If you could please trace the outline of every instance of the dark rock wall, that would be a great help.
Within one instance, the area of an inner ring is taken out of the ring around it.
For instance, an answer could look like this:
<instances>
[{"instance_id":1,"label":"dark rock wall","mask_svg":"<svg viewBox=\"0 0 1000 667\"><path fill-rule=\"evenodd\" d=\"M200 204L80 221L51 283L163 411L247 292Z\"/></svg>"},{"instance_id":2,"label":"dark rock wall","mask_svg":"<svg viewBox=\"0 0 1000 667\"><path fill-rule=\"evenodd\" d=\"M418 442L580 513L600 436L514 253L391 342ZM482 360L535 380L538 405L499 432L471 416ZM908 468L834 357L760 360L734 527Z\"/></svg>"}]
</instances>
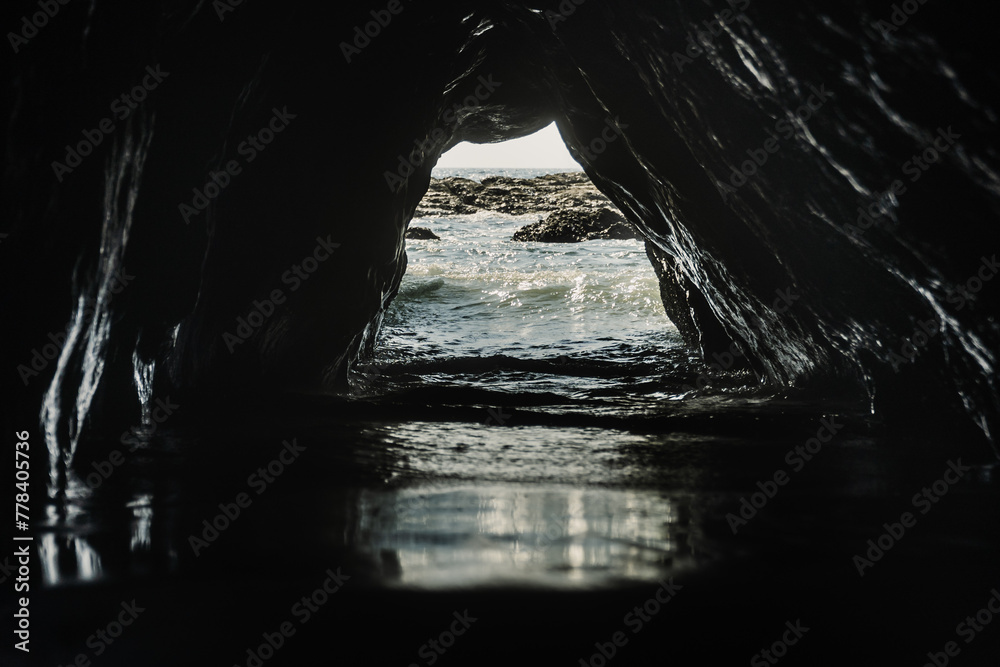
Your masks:
<instances>
[{"instance_id":1,"label":"dark rock wall","mask_svg":"<svg viewBox=\"0 0 1000 667\"><path fill-rule=\"evenodd\" d=\"M973 294L955 296L998 250L997 56L991 18L977 3L926 3L891 32L877 27L893 13L892 4L855 2L588 2L403 3L366 46L345 55L342 48L386 3L344 3L322 8L272 3L70 3L9 60L4 206L5 297L24 326L4 334L13 369L78 311L80 322L61 358L28 380L28 399L50 389L47 415L65 436L88 412L94 424L122 409L130 419L140 411L136 377L152 377L156 394L237 393L265 389L319 391L343 384L353 359L371 346L382 310L390 303L405 269L403 232L428 185L430 170L439 155L459 140L496 141L529 134L555 119L568 145L593 181L645 233L663 285L665 304L689 341L708 355L736 342L765 383L824 387L842 379L871 394L886 416L923 402L944 414L966 411L986 430L996 419L997 288L986 279ZM170 74L60 183L50 165L109 114L109 101L129 90L156 64ZM233 159L241 169L206 209L185 219L179 208ZM287 297L247 339L234 346L226 335L276 288ZM320 238L340 245L294 292L284 273L315 251ZM286 125L251 163L243 142L270 124L277 109ZM911 161L948 129L958 137L923 171ZM851 233L859 205L887 202L870 227ZM755 156L762 164L743 182L729 176ZM113 277L122 269L134 277L118 292ZM907 191L880 198L899 179ZM924 342L910 349L924 321ZM24 395L17 373L7 380ZM37 10L25 2L16 17Z\"/></svg>"}]
</instances>

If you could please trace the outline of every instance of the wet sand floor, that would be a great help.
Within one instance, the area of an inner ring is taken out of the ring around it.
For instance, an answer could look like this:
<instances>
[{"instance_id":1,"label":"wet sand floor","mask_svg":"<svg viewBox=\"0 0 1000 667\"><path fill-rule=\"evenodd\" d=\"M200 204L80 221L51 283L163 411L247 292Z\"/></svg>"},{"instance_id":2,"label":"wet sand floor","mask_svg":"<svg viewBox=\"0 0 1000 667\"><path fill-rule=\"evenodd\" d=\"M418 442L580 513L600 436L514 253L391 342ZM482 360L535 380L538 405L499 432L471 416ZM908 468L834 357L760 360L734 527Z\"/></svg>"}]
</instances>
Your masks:
<instances>
[{"instance_id":1,"label":"wet sand floor","mask_svg":"<svg viewBox=\"0 0 1000 667\"><path fill-rule=\"evenodd\" d=\"M961 459L970 469L934 503L911 498L943 475L957 455L941 454L930 431L924 442L891 437L850 416L832 416L845 426L808 461L785 456L817 433L825 414L811 409L740 411L711 420L693 416L646 429L543 424L521 411L500 426L488 410L447 412L462 419L418 421L403 408L392 413L400 420L369 420L373 407L350 406L357 422L312 408L282 422L300 425L285 432L246 420L238 427L204 429L198 438L166 435L134 453L96 491L51 507L50 527L37 536L36 572L44 572L48 587L31 598L38 636L55 639L33 647L40 664L68 664L82 653L96 665L256 664L246 652L271 638L282 647L262 664L541 664L601 664L600 647L615 654L608 664L745 664L788 633L786 622L808 628L782 659L783 664L918 664L952 640L962 649L954 664L979 665L1000 654L1000 621L966 644L955 625L984 607L1000 580L1000 505L989 453ZM860 577L854 559L908 510L914 524ZM782 470L789 478L744 525L732 523L742 503ZM90 636L113 622L132 599L143 610L111 645ZM80 450L100 461L101 442ZM275 641L282 625L294 635Z\"/></svg>"}]
</instances>

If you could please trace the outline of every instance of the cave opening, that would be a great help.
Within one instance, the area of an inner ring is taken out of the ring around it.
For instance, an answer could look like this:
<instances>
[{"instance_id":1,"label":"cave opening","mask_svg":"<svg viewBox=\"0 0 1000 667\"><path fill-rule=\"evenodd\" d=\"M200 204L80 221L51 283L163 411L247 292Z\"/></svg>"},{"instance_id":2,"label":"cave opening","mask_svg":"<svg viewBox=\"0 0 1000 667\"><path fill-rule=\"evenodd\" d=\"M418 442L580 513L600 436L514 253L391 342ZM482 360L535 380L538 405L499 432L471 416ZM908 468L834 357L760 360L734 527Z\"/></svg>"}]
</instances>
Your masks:
<instances>
[{"instance_id":1,"label":"cave opening","mask_svg":"<svg viewBox=\"0 0 1000 667\"><path fill-rule=\"evenodd\" d=\"M568 411L618 408L622 412L636 399L650 409L659 399L682 397L681 377L663 369L691 371L697 363L663 309L658 278L651 265L642 235L595 185L570 154L554 122L531 135L492 144L459 143L440 158L406 232L407 268L392 304L386 311L373 360L360 365L361 379L354 386L370 390L372 376L407 380L402 386L427 388L462 387L493 393L492 411L542 401Z\"/></svg>"}]
</instances>

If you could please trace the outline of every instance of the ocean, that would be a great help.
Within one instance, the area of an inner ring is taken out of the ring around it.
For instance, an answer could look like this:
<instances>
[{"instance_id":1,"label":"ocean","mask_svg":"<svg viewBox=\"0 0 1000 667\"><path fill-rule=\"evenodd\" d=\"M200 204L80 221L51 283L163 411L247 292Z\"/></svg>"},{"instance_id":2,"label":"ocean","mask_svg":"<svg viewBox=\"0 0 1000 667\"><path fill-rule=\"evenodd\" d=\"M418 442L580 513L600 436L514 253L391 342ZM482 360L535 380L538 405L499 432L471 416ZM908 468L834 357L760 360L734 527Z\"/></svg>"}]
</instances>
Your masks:
<instances>
[{"instance_id":1,"label":"ocean","mask_svg":"<svg viewBox=\"0 0 1000 667\"><path fill-rule=\"evenodd\" d=\"M686 360L677 332L663 313L658 284L640 240L600 240L571 243L514 242L510 237L521 227L542 218L545 214L507 215L482 210L472 215L415 218L410 225L430 228L441 240L407 240L408 266L399 294L386 316L376 362L392 373L411 371L424 386L451 385L521 394L549 393L566 397L567 408L586 405L588 410L611 408L622 393L658 400L667 397L660 391L647 392L642 387L659 377L661 367ZM548 172L542 170L508 170L500 175L528 178ZM445 174L470 177L469 169ZM489 174L484 170L474 170L479 179Z\"/></svg>"}]
</instances>

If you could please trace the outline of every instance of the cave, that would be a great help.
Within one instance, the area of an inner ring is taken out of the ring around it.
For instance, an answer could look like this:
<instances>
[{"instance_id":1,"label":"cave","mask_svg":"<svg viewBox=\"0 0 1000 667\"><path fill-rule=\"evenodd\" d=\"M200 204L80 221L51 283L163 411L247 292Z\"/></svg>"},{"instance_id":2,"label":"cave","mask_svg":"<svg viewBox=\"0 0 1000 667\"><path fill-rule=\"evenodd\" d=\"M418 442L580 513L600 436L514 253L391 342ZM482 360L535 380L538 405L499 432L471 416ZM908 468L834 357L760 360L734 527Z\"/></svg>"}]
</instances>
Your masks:
<instances>
[{"instance_id":1,"label":"cave","mask_svg":"<svg viewBox=\"0 0 1000 667\"><path fill-rule=\"evenodd\" d=\"M31 650L47 662L166 665L209 659L231 664L308 664L327 654L349 664L413 664L727 662L924 661L961 654L967 665L996 653L1000 632L959 622L986 609L995 596L998 394L998 86L992 16L973 4L834 2L497 0L476 4L386 2L309 6L171 0L151 3L18 3L10 23L3 200L5 423L30 456L30 549ZM407 271L406 234L441 156L460 142L495 143L527 136L552 123L591 182L638 231L677 344L673 357L655 360L645 392L618 393L623 410L557 410L552 398L415 384L385 392L400 374L372 378L386 321ZM115 642L87 638L129 612L135 620ZM492 411L516 404L509 420ZM12 599L11 616L29 605Z\"/></svg>"}]
</instances>

